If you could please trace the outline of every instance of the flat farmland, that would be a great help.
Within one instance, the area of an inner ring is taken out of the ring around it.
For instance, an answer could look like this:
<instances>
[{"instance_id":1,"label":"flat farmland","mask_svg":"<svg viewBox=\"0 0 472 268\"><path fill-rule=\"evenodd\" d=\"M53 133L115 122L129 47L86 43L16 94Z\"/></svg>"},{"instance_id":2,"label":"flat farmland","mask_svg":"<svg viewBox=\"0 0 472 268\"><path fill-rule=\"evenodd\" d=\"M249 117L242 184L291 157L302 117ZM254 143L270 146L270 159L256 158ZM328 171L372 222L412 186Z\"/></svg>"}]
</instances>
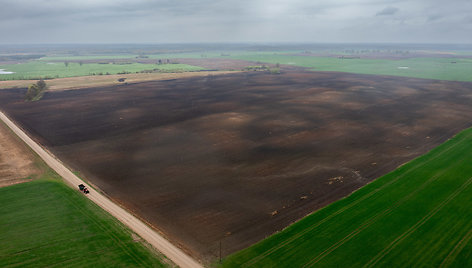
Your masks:
<instances>
[{"instance_id":1,"label":"flat farmland","mask_svg":"<svg viewBox=\"0 0 472 268\"><path fill-rule=\"evenodd\" d=\"M212 261L218 256L220 240L224 256L248 246L277 231L317 209L345 196L369 182L433 148L472 124L472 83L323 72L287 71L279 75L256 72L190 78L46 93L42 101L26 103L22 100L26 89L0 90L0 106L36 139L112 198L128 208L160 230L172 240L205 261Z\"/></svg>"},{"instance_id":2,"label":"flat farmland","mask_svg":"<svg viewBox=\"0 0 472 268\"><path fill-rule=\"evenodd\" d=\"M472 129L467 129L433 150L367 185L346 198L338 201L308 216L278 233L250 247L228 257L223 264L224 267L471 267L472 231L470 203L472 199L472 167L469 162L472 157Z\"/></svg>"},{"instance_id":3,"label":"flat farmland","mask_svg":"<svg viewBox=\"0 0 472 268\"><path fill-rule=\"evenodd\" d=\"M472 58L466 56L462 57L438 57L437 55L433 57L426 57L422 56L410 58L410 57L394 59L389 57L367 55L366 57L350 59L340 59L338 55L327 57L301 55L261 54L255 54L251 55L238 55L232 56L232 58L249 61L255 61L274 64L278 63L309 68L315 71L332 71L353 73L366 74L385 75L431 79L472 82Z\"/></svg>"},{"instance_id":4,"label":"flat farmland","mask_svg":"<svg viewBox=\"0 0 472 268\"><path fill-rule=\"evenodd\" d=\"M142 239L134 234L114 218L84 197L80 192L69 188L61 181L49 178L45 178L34 181L0 188L1 215L0 222L0 240L0 267L82 267L86 266L103 267L174 267L170 261L150 250L148 245L142 244Z\"/></svg>"},{"instance_id":5,"label":"flat farmland","mask_svg":"<svg viewBox=\"0 0 472 268\"><path fill-rule=\"evenodd\" d=\"M31 61L26 63L18 63L14 64L0 65L0 68L14 73L8 74L2 74L0 77L0 81L15 80L36 80L41 78L46 79L84 76L97 75L104 75L126 73L139 73L143 71L174 72L184 72L199 71L203 68L196 66L192 66L184 64L164 64L160 65L155 62L152 64L131 63L114 64L111 62L105 62L105 64L94 63L90 63L68 62L67 65L62 62Z\"/></svg>"}]
</instances>

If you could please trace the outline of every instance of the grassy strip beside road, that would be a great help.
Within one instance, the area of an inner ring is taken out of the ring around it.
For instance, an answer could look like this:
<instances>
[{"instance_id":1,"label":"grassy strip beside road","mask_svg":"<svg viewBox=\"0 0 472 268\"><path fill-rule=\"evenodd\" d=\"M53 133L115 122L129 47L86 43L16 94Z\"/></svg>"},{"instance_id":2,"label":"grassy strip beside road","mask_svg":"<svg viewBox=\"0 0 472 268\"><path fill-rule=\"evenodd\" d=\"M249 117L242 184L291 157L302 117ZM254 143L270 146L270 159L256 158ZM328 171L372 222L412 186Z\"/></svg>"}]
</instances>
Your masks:
<instances>
[{"instance_id":1,"label":"grassy strip beside road","mask_svg":"<svg viewBox=\"0 0 472 268\"><path fill-rule=\"evenodd\" d=\"M459 81L472 81L472 59L468 58L413 58L397 60L379 59L341 59L334 57L293 56L291 55L269 54L262 54L258 55L250 55L232 56L232 58L244 60L276 64L276 63L293 65L310 68L315 71L333 71L364 74L388 75L420 78Z\"/></svg>"},{"instance_id":2,"label":"grassy strip beside road","mask_svg":"<svg viewBox=\"0 0 472 268\"><path fill-rule=\"evenodd\" d=\"M360 189L348 197L332 204L308 216L278 233L252 246L226 258L223 267L264 267L279 266L302 267L361 267L365 266L408 267L426 266L436 267L442 264L451 267L467 267L472 265L470 257L472 253L472 213L470 206L472 199L472 129L468 129L425 155L416 159Z\"/></svg>"},{"instance_id":3,"label":"grassy strip beside road","mask_svg":"<svg viewBox=\"0 0 472 268\"><path fill-rule=\"evenodd\" d=\"M131 232L115 219L87 199L78 191L74 191L58 180L43 179L21 184L0 188L0 242L0 267L42 267L46 266L77 267L89 266L100 267L164 267L166 262L162 261L162 256L155 255L139 241L133 240Z\"/></svg>"},{"instance_id":4,"label":"grassy strip beside road","mask_svg":"<svg viewBox=\"0 0 472 268\"><path fill-rule=\"evenodd\" d=\"M0 80L25 80L38 79L42 78L45 79L82 76L95 75L117 74L122 73L134 73L144 71L156 70L159 72L183 72L198 71L204 69L200 67L183 64L143 64L139 63L119 64L110 64L86 63L82 64L76 63L69 63L65 64L60 62L31 61L31 62L16 64L4 65L0 65L0 69L15 73L11 74L0 74Z\"/></svg>"}]
</instances>

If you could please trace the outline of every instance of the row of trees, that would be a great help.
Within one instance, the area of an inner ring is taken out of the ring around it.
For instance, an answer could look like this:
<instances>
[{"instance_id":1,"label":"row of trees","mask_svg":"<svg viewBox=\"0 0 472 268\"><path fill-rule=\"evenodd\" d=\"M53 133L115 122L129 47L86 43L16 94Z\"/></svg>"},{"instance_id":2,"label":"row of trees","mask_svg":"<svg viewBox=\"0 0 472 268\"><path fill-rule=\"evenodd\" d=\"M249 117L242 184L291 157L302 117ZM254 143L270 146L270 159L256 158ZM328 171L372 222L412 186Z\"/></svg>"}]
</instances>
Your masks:
<instances>
[{"instance_id":1,"label":"row of trees","mask_svg":"<svg viewBox=\"0 0 472 268\"><path fill-rule=\"evenodd\" d=\"M68 67L69 66L69 62L67 61L64 62L65 67ZM82 66L83 64L82 60L81 62L80 60L79 65Z\"/></svg>"}]
</instances>

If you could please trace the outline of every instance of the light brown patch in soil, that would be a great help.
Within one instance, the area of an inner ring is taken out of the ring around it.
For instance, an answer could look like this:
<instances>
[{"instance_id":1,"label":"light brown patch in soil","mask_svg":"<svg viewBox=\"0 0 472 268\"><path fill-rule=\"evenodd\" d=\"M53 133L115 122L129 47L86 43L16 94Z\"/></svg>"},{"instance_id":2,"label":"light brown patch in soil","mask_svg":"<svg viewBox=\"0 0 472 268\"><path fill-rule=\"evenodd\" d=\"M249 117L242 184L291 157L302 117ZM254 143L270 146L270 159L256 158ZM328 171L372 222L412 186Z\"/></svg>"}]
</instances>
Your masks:
<instances>
[{"instance_id":1,"label":"light brown patch in soil","mask_svg":"<svg viewBox=\"0 0 472 268\"><path fill-rule=\"evenodd\" d=\"M34 157L31 151L20 141L17 138L3 123L0 123L0 187L11 185L28 181L32 179L24 179L28 177L37 175L40 171L34 164Z\"/></svg>"}]
</instances>

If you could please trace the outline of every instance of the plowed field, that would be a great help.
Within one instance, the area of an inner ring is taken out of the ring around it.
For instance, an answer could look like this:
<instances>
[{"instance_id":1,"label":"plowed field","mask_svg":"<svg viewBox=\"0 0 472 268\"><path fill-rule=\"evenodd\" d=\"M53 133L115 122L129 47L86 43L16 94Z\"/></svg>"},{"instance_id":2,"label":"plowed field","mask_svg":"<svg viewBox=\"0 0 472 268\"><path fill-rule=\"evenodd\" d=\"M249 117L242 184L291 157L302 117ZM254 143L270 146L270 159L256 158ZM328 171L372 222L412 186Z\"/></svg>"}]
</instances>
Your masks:
<instances>
[{"instance_id":1,"label":"plowed field","mask_svg":"<svg viewBox=\"0 0 472 268\"><path fill-rule=\"evenodd\" d=\"M46 93L41 101L30 103L23 102L24 89L0 90L0 106L36 139L107 194L161 230L174 241L205 260L214 259L218 254L221 240L223 256L243 248L283 228L311 212L348 194L376 178L435 147L463 129L472 125L472 83L322 72L287 71L279 75L255 72L162 81Z\"/></svg>"}]
</instances>

